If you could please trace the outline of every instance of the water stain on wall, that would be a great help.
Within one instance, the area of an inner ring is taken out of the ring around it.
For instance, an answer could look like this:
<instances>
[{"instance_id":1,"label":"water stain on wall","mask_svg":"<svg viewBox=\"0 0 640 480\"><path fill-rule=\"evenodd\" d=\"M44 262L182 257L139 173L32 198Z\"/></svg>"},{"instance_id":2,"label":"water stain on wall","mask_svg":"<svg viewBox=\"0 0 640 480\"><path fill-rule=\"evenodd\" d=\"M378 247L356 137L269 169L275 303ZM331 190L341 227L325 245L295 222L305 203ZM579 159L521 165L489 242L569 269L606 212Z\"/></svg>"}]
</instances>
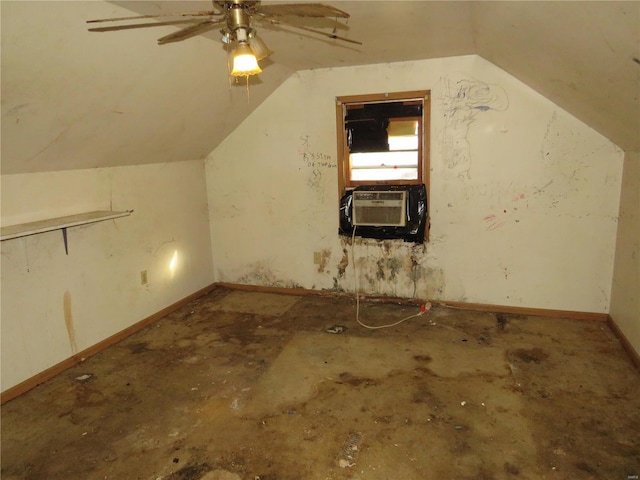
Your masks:
<instances>
[{"instance_id":1,"label":"water stain on wall","mask_svg":"<svg viewBox=\"0 0 640 480\"><path fill-rule=\"evenodd\" d=\"M424 277L425 273L423 267L421 267L417 252L416 253L415 248L412 248L412 252L409 258L411 265L410 270L408 276L413 285L413 297L417 296L416 295L417 289L417 283L420 279Z\"/></svg>"},{"instance_id":2,"label":"water stain on wall","mask_svg":"<svg viewBox=\"0 0 640 480\"><path fill-rule=\"evenodd\" d=\"M420 298L425 300L442 298L445 288L445 276L442 269L434 266L435 257L429 257L426 245L409 243L395 240L387 240L357 239L355 247L356 267L351 266L351 237L340 237L343 254L341 261L337 265L337 274L333 278L333 291L352 291L355 285L362 293L407 298ZM357 278L345 281L348 268L350 274L355 274Z\"/></svg>"},{"instance_id":3,"label":"water stain on wall","mask_svg":"<svg viewBox=\"0 0 640 480\"><path fill-rule=\"evenodd\" d=\"M395 257L389 257L387 258L380 258L376 263L377 266L376 277L379 280L385 280L394 281L396 278L402 267L402 263L401 260Z\"/></svg>"},{"instance_id":4,"label":"water stain on wall","mask_svg":"<svg viewBox=\"0 0 640 480\"><path fill-rule=\"evenodd\" d=\"M75 329L73 320L72 311L71 295L69 291L65 291L63 298L63 308L66 327L69 339L72 352L75 355L78 351L76 340Z\"/></svg>"},{"instance_id":5,"label":"water stain on wall","mask_svg":"<svg viewBox=\"0 0 640 480\"><path fill-rule=\"evenodd\" d=\"M264 286L290 288L303 288L301 285L293 281L280 278L271 268L271 267L262 262L257 262L249 267L249 272L248 272L238 279L234 281L235 283Z\"/></svg>"},{"instance_id":6,"label":"water stain on wall","mask_svg":"<svg viewBox=\"0 0 640 480\"><path fill-rule=\"evenodd\" d=\"M431 265L424 245L411 245L404 242L384 241L367 241L362 245L367 254L357 258L357 266L356 271L358 288L365 293L373 293L395 297L399 297L429 299L440 298L444 291L444 285L445 279L442 270ZM340 284L334 279L335 284Z\"/></svg>"}]
</instances>

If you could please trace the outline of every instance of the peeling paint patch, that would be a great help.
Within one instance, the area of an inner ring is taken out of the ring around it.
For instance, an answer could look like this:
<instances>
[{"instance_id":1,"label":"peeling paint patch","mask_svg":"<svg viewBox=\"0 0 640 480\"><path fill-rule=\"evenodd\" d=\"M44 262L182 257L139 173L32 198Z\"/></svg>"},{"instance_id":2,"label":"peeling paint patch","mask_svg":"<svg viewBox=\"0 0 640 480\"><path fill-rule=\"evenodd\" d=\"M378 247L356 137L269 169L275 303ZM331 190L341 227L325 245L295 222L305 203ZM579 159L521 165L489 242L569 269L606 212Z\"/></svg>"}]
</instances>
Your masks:
<instances>
[{"instance_id":1,"label":"peeling paint patch","mask_svg":"<svg viewBox=\"0 0 640 480\"><path fill-rule=\"evenodd\" d=\"M349 263L348 252L346 248L343 248L343 256L340 262L339 262L337 266L338 270L338 274L337 278L339 279L343 279L345 275L346 268L348 267Z\"/></svg>"}]
</instances>

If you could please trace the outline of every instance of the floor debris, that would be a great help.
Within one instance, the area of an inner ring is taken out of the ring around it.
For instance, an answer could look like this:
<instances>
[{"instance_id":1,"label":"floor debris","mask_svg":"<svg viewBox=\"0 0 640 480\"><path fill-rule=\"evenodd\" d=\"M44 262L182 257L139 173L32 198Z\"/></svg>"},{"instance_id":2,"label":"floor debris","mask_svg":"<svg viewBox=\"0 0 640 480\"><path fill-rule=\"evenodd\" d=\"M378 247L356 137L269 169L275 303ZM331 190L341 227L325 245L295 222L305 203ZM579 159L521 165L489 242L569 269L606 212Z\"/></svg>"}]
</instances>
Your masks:
<instances>
[{"instance_id":1,"label":"floor debris","mask_svg":"<svg viewBox=\"0 0 640 480\"><path fill-rule=\"evenodd\" d=\"M1 480L137 479L162 480L351 480L529 479L556 478L637 480L640 469L640 375L614 337L601 334L605 324L535 316L507 316L434 306L425 314L391 329L367 331L355 323L353 298L281 295L217 289L6 404L1 405ZM383 325L405 315L406 306L366 301L367 318ZM325 327L343 327L329 335Z\"/></svg>"},{"instance_id":2,"label":"floor debris","mask_svg":"<svg viewBox=\"0 0 640 480\"><path fill-rule=\"evenodd\" d=\"M336 334L340 334L345 332L347 330L345 326L339 325L334 325L324 330L327 333Z\"/></svg>"},{"instance_id":3,"label":"floor debris","mask_svg":"<svg viewBox=\"0 0 640 480\"><path fill-rule=\"evenodd\" d=\"M356 460L360 452L360 448L362 441L362 434L355 432L350 432L347 439L343 445L338 461L338 466L341 468L350 468L356 465Z\"/></svg>"}]
</instances>

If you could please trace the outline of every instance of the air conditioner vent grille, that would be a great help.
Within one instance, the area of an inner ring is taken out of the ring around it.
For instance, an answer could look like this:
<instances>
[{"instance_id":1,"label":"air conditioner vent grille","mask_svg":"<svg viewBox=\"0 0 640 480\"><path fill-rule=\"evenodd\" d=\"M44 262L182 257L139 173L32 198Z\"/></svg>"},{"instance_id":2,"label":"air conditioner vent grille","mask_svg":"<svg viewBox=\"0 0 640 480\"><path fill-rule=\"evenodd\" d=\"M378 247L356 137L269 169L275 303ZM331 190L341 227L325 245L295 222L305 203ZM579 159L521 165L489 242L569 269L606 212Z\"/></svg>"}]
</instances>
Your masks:
<instances>
[{"instance_id":1,"label":"air conditioner vent grille","mask_svg":"<svg viewBox=\"0 0 640 480\"><path fill-rule=\"evenodd\" d=\"M353 194L353 224L364 226L406 226L406 191L355 191Z\"/></svg>"}]
</instances>

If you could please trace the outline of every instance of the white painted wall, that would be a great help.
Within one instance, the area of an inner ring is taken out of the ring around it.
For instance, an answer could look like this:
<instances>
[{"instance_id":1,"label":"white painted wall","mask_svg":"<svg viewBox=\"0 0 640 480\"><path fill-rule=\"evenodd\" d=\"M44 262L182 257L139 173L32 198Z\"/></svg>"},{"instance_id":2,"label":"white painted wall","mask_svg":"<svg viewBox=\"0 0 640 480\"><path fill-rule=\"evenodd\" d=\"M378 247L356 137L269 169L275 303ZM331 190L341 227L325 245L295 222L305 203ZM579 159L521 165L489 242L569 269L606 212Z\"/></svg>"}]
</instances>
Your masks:
<instances>
[{"instance_id":1,"label":"white painted wall","mask_svg":"<svg viewBox=\"0 0 640 480\"><path fill-rule=\"evenodd\" d=\"M477 56L451 58L298 72L280 87L206 159L206 172L216 280L250 284L354 291L353 259L345 238L338 237L338 200L336 162L335 96L426 89L432 90L431 143L431 240L423 246L398 241L356 240L355 251L359 289L368 293L518 306L608 313L610 300L623 154L615 145L502 70ZM319 266L313 264L314 252L320 252L327 262Z\"/></svg>"},{"instance_id":2,"label":"white painted wall","mask_svg":"<svg viewBox=\"0 0 640 480\"><path fill-rule=\"evenodd\" d=\"M627 339L640 355L640 152L627 152L625 156L621 196L618 232L610 314Z\"/></svg>"},{"instance_id":3,"label":"white painted wall","mask_svg":"<svg viewBox=\"0 0 640 480\"><path fill-rule=\"evenodd\" d=\"M69 255L65 255L61 232L57 231L1 242L1 382L3 391L116 333L211 283L213 276L203 161L184 162L32 174L5 175L1 176L2 226L94 210L134 210L132 216L68 229ZM139 273L148 270L148 285L142 286ZM168 265L177 251L176 269L171 273Z\"/></svg>"}]
</instances>

